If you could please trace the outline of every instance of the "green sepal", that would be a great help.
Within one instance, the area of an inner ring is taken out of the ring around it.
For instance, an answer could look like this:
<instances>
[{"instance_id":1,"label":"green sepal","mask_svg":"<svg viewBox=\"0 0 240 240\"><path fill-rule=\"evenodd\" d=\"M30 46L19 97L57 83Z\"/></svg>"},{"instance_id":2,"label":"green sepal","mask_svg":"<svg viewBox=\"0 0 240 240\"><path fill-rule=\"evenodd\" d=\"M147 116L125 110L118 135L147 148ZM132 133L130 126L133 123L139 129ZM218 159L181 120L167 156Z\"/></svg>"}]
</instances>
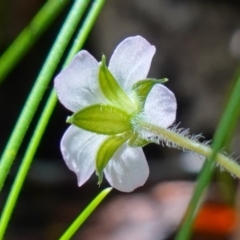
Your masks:
<instances>
[{"instance_id":1,"label":"green sepal","mask_svg":"<svg viewBox=\"0 0 240 240\"><path fill-rule=\"evenodd\" d=\"M148 79L141 80L135 83L132 87L132 89L136 94L139 100L144 104L147 97L150 91L155 84L161 84L166 82L169 80L166 78L160 79L146 78Z\"/></svg>"},{"instance_id":2,"label":"green sepal","mask_svg":"<svg viewBox=\"0 0 240 240\"><path fill-rule=\"evenodd\" d=\"M135 133L130 139L128 143L129 146L132 147L143 147L150 143L150 141L146 139L140 137L139 134Z\"/></svg>"},{"instance_id":3,"label":"green sepal","mask_svg":"<svg viewBox=\"0 0 240 240\"><path fill-rule=\"evenodd\" d=\"M118 83L114 77L108 69L106 65L106 58L103 54L102 58L102 62L100 64L98 78L101 91L108 100L115 105L130 111L131 112L134 108L134 106L132 102L128 96Z\"/></svg>"},{"instance_id":4,"label":"green sepal","mask_svg":"<svg viewBox=\"0 0 240 240\"><path fill-rule=\"evenodd\" d=\"M92 105L83 109L78 112L74 113L72 116L67 118L67 122L72 124L83 129L96 133L108 135L120 134L122 133L131 131L130 116L123 110L113 106L109 105L95 104L97 105Z\"/></svg>"},{"instance_id":5,"label":"green sepal","mask_svg":"<svg viewBox=\"0 0 240 240\"><path fill-rule=\"evenodd\" d=\"M129 134L122 134L124 135L116 136L111 136L106 139L102 144L99 149L97 153L96 162L96 173L98 177L98 182L99 186L102 182L103 176L103 171L107 164L114 154L119 148L122 144L128 140L130 136Z\"/></svg>"}]
</instances>

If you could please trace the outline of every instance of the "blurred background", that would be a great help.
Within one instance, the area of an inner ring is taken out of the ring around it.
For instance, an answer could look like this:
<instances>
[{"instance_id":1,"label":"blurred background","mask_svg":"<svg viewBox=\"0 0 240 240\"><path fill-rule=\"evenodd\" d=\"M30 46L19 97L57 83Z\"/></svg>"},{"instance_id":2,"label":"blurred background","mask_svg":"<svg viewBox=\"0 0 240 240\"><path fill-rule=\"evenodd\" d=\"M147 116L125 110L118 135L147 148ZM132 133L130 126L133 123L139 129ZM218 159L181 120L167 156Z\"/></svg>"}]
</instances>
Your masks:
<instances>
[{"instance_id":1,"label":"blurred background","mask_svg":"<svg viewBox=\"0 0 240 240\"><path fill-rule=\"evenodd\" d=\"M109 60L112 52L120 41L129 36L140 35L156 46L157 51L148 77L161 78L170 78L166 85L175 93L178 103L177 122L181 128L189 128L192 134L202 133L206 141L211 139L233 86L239 65L240 53L240 2L232 0L130 0L108 0L105 5L84 47L99 61L103 52ZM144 148L149 164L151 173L146 185L129 194L121 193L114 190L77 233L74 239L119 240L123 239L152 240L172 239L180 223L194 188L196 177L204 161L192 154L152 144ZM60 153L59 142L67 126L65 119L70 113L58 103L34 160L8 229L6 239L57 239L71 222L100 191L109 185L106 181L99 189L95 175L82 187L78 189L75 175L67 169ZM2 152L24 103L43 64L70 7L69 3L65 9L8 76L0 86L0 148ZM191 239L240 239L238 231L238 214L237 181L224 172L216 171L213 182L206 194L203 207L194 225L194 233ZM40 0L31 1L25 0L0 0L0 53L2 53L29 22L46 1ZM24 149L31 135L27 134L24 145L20 150L0 199L0 208L2 209L8 192L24 153ZM236 157L240 155L239 145L240 133L236 131L230 149ZM30 128L30 133L34 128L37 117ZM47 91L52 90L52 82ZM44 106L44 100L39 110Z\"/></svg>"}]
</instances>

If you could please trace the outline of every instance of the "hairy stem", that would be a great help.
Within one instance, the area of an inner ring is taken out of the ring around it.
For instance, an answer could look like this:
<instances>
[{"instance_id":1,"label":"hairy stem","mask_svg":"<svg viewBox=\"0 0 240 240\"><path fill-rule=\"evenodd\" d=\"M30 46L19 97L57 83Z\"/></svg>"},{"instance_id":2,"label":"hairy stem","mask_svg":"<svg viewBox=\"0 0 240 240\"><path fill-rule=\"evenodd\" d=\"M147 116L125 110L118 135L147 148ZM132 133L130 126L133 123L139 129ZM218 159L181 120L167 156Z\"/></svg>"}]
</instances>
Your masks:
<instances>
[{"instance_id":1,"label":"hairy stem","mask_svg":"<svg viewBox=\"0 0 240 240\"><path fill-rule=\"evenodd\" d=\"M213 154L213 150L210 147L200 143L200 142L193 140L190 139L184 136L169 129L163 128L157 126L140 120L139 122L138 120L138 125L144 129L157 135L165 140L183 148L199 154L204 156L208 158L209 157ZM238 164L228 157L220 153L218 153L215 158L216 162L222 166L231 173L235 175L240 178L240 167Z\"/></svg>"}]
</instances>

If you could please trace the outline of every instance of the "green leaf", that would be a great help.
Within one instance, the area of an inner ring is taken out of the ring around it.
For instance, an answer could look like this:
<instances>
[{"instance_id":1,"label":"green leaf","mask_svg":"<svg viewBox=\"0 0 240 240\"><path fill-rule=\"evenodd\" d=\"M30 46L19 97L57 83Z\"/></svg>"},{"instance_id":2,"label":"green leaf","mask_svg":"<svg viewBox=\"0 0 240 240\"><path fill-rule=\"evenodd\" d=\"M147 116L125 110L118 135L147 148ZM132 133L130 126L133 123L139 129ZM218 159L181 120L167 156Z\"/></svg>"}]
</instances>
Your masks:
<instances>
[{"instance_id":1,"label":"green leaf","mask_svg":"<svg viewBox=\"0 0 240 240\"><path fill-rule=\"evenodd\" d=\"M146 139L140 137L139 134L135 133L134 134L130 139L128 143L129 146L132 147L143 147L151 142L152 141L149 141Z\"/></svg>"},{"instance_id":2,"label":"green leaf","mask_svg":"<svg viewBox=\"0 0 240 240\"><path fill-rule=\"evenodd\" d=\"M168 80L167 78L159 79L155 79L150 78L143 80L139 81L132 86L132 90L137 94L139 100L144 104L147 97L150 91L155 84L161 84L167 82Z\"/></svg>"},{"instance_id":3,"label":"green leaf","mask_svg":"<svg viewBox=\"0 0 240 240\"><path fill-rule=\"evenodd\" d=\"M102 134L111 135L118 134L126 132L133 130L130 123L130 116L123 110L116 107L110 105L106 105L96 104L97 105L92 105L81 110L77 112L67 119L67 122L86 130L97 133Z\"/></svg>"},{"instance_id":4,"label":"green leaf","mask_svg":"<svg viewBox=\"0 0 240 240\"><path fill-rule=\"evenodd\" d=\"M104 55L102 57L102 62L100 63L99 74L99 85L102 92L107 99L112 103L117 106L125 109L130 112L134 111L135 109L134 105L133 103L125 92L120 86L114 77L108 69L106 65L106 59Z\"/></svg>"},{"instance_id":5,"label":"green leaf","mask_svg":"<svg viewBox=\"0 0 240 240\"><path fill-rule=\"evenodd\" d=\"M98 179L98 184L101 184L103 176L103 171L109 161L112 157L114 153L118 150L121 145L129 139L130 135L128 134L124 134L120 136L111 136L106 139L100 147L97 153L96 164L96 172L98 176L99 180Z\"/></svg>"}]
</instances>

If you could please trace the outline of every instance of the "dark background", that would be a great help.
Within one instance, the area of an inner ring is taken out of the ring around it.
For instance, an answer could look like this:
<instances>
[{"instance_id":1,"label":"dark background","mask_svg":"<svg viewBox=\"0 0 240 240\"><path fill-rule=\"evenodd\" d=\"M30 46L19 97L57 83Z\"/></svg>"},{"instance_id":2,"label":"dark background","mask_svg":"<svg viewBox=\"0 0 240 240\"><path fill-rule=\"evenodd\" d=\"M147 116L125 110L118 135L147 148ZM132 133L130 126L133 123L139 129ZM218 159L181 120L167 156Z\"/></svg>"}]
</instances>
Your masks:
<instances>
[{"instance_id":1,"label":"dark background","mask_svg":"<svg viewBox=\"0 0 240 240\"><path fill-rule=\"evenodd\" d=\"M103 52L109 58L118 43L128 36L141 35L157 48L149 76L157 78L169 77L167 85L175 94L178 102L177 123L181 122L180 127L187 128L194 134L202 133L207 141L211 139L234 83L240 56L240 1L224 1L156 0L108 0L105 5L84 47L99 61ZM145 240L166 239L172 235L178 224L193 188L192 184L202 163L195 156L161 146L149 145L144 150L149 161L151 173L146 185L130 194L120 193L114 190L111 195L79 232L75 239L139 239ZM79 189L74 174L68 170L62 159L59 147L59 142L67 126L64 121L69 113L58 103L34 160L8 229L6 239L57 239L68 225L98 192L109 184L105 182L99 190L95 176ZM70 6L68 6L52 25L39 39L35 45L0 86L0 150L3 150L18 116L60 27L64 20ZM0 4L0 52L4 51L27 24L45 1L39 0L32 1L2 0ZM31 135L27 134L10 174L0 201L2 207L8 191L24 153L24 148ZM239 130L234 136L231 147L236 156L240 156L239 147ZM214 186L213 197L222 200ZM194 239L207 239L196 235ZM47 90L48 94L52 87L52 82ZM34 128L35 118L29 132ZM171 211L163 214L168 207ZM43 101L39 109L45 105ZM188 166L183 159L187 159Z\"/></svg>"}]
</instances>

